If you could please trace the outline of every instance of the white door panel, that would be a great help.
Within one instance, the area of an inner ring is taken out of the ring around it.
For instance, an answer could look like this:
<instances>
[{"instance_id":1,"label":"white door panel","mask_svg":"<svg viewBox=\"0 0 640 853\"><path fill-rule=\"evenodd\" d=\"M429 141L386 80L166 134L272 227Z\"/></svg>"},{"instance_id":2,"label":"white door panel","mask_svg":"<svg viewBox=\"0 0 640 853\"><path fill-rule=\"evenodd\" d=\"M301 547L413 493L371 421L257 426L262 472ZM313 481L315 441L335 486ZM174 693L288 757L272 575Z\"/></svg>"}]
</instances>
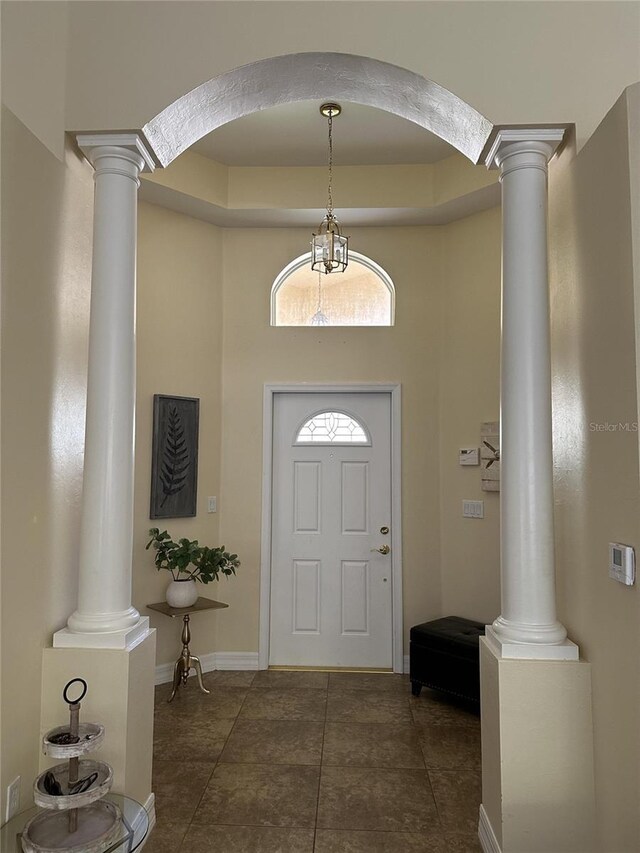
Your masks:
<instances>
[{"instance_id":1,"label":"white door panel","mask_svg":"<svg viewBox=\"0 0 640 853\"><path fill-rule=\"evenodd\" d=\"M270 665L338 666L391 668L392 662L392 610L391 557L372 550L383 545L392 546L392 534L382 535L379 528L391 526L390 427L390 395L385 393L316 394L291 392L274 395ZM349 432L338 428L333 443L328 439L296 445L296 432L313 414L322 411L347 412L364 427L371 444L339 444Z\"/></svg>"}]
</instances>

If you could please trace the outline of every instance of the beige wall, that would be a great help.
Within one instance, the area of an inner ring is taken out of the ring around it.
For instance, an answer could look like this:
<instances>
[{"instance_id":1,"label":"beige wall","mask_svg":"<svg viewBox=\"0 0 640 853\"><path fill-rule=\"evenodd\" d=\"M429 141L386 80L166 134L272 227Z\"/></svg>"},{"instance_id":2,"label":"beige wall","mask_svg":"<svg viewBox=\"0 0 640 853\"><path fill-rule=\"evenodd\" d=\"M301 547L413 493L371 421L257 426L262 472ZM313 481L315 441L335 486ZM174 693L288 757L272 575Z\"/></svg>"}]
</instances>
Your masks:
<instances>
[{"instance_id":1,"label":"beige wall","mask_svg":"<svg viewBox=\"0 0 640 853\"><path fill-rule=\"evenodd\" d=\"M175 660L180 649L179 640L182 623L146 610L146 604L163 600L170 573L154 569L152 551L145 551L149 527L167 528L174 538L185 536L209 545L219 544L219 514L207 514L207 495L220 495L222 305L222 232L213 226L148 204L139 205L137 360L136 459L133 570L133 602L143 615L151 615L151 625L158 628L157 654L159 663ZM157 393L200 398L198 513L195 518L149 520L153 394ZM215 614L196 618L198 651L214 650ZM218 585L205 590L205 594L214 598L218 596Z\"/></svg>"},{"instance_id":2,"label":"beige wall","mask_svg":"<svg viewBox=\"0 0 640 853\"><path fill-rule=\"evenodd\" d=\"M270 284L281 269L308 246L309 233L299 230L230 230L225 233L224 279L225 295L224 325L223 462L221 537L245 558L241 577L230 585L227 599L232 607L220 617L219 647L223 650L257 650L260 540L262 448L261 444L263 383L268 382L403 382L403 530L405 571L404 590L407 624L440 614L439 547L438 370L441 299L441 236L437 229L399 228L386 233L376 229L352 229L351 245L381 264L393 278L397 290L396 325L391 328L274 328L269 325ZM237 618L238 607L247 615L241 620Z\"/></svg>"},{"instance_id":3,"label":"beige wall","mask_svg":"<svg viewBox=\"0 0 640 853\"><path fill-rule=\"evenodd\" d=\"M2 820L4 816L6 786L18 775L22 776L21 800L23 809L30 802L31 786L38 769L39 753L42 651L75 608L77 585L77 543L83 455L93 187L90 168L69 150L61 162L25 128L9 110L3 108L2 123L2 550L1 766Z\"/></svg>"},{"instance_id":4,"label":"beige wall","mask_svg":"<svg viewBox=\"0 0 640 853\"><path fill-rule=\"evenodd\" d=\"M69 91L67 125L74 128L139 127L181 95L215 75L262 58L295 52L332 50L363 55L394 63L437 81L497 123L577 122L580 139L587 138L624 87L640 79L640 5L636 2L374 2L335 2L340 17L329 38L319 22L330 8L325 0L314 2L183 2L74 2L70 4L71 29L68 68Z\"/></svg>"},{"instance_id":5,"label":"beige wall","mask_svg":"<svg viewBox=\"0 0 640 853\"><path fill-rule=\"evenodd\" d=\"M600 848L604 852L629 853L640 849L638 806L640 791L640 709L638 663L640 651L638 586L627 588L608 578L608 541L620 541L638 548L640 508L638 454L636 374L632 248L627 98L622 96L577 158L569 147L551 169L550 208L555 476L559 615L592 667L596 790ZM615 428L596 432L595 425L608 423ZM631 425L628 432L617 428L618 423Z\"/></svg>"},{"instance_id":6,"label":"beige wall","mask_svg":"<svg viewBox=\"0 0 640 853\"><path fill-rule=\"evenodd\" d=\"M63 155L64 146L66 81L68 50L68 2L34 0L34 2L2 2L0 9L2 39L0 63L2 80L2 101L45 146L60 159Z\"/></svg>"},{"instance_id":7,"label":"beige wall","mask_svg":"<svg viewBox=\"0 0 640 853\"><path fill-rule=\"evenodd\" d=\"M499 493L482 491L480 467L461 467L458 463L459 448L480 446L480 422L500 420L500 297L501 265L500 240L501 218L500 207L480 215L467 218L444 229L442 346L439 411L440 426L442 615L454 614L491 623L500 613ZM463 499L483 500L485 518L481 520L462 518Z\"/></svg>"},{"instance_id":8,"label":"beige wall","mask_svg":"<svg viewBox=\"0 0 640 853\"><path fill-rule=\"evenodd\" d=\"M308 244L308 232L297 229L220 229L145 203L139 208L138 395L134 597L137 607L162 598L168 577L157 575L144 548L148 519L152 393L201 396L199 507L197 518L163 523L172 533L224 544L241 554L242 566L238 576L204 591L231 604L229 610L198 622L198 650L204 654L214 651L254 652L258 649L262 472L262 401L265 382L402 382L403 401L403 535L405 627L451 612L490 621L499 611L499 575L497 557L498 496L480 493L480 469L459 469L457 447L478 441L480 421L497 417L498 372L500 216L496 209L443 228L352 229L352 246L380 263L392 275L397 291L396 324L391 328L274 328L269 325L270 288L277 273ZM152 618L158 630L158 663L169 663L177 655L179 626L160 618ZM174 324L197 324L184 346L168 348L158 331ZM487 516L483 522L461 519L462 497L485 497ZM206 515L207 494L218 496L219 513Z\"/></svg>"}]
</instances>

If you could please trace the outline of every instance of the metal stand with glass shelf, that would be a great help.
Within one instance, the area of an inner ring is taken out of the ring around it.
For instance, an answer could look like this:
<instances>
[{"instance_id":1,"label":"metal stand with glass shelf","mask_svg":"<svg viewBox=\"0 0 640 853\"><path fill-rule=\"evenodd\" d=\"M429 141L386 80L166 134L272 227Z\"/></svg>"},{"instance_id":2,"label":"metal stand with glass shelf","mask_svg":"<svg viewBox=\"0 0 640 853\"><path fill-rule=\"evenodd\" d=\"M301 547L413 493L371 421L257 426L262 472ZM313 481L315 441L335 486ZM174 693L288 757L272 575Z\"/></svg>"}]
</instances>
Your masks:
<instances>
[{"instance_id":1,"label":"metal stand with glass shelf","mask_svg":"<svg viewBox=\"0 0 640 853\"><path fill-rule=\"evenodd\" d=\"M88 846L83 849L87 851L100 850L100 853L131 853L140 847L147 835L149 827L149 820L147 812L141 804L131 798L116 794L110 794L100 801L112 804L120 815L114 831L112 840L106 846L94 847ZM5 853L24 853L23 832L28 823L46 810L34 807L15 816L0 829L0 852ZM59 812L58 817L66 818L65 813Z\"/></svg>"},{"instance_id":2,"label":"metal stand with glass shelf","mask_svg":"<svg viewBox=\"0 0 640 853\"><path fill-rule=\"evenodd\" d=\"M149 820L145 809L133 799L119 795L109 795L113 780L113 770L109 764L88 757L103 745L106 730L100 723L80 723L81 701L87 693L87 681L78 677L68 682L63 691L63 698L69 709L69 723L47 731L42 740L42 752L50 758L63 760L39 774L32 785L35 807L12 818L0 831L0 850L4 853L111 853L115 851L134 851L147 835ZM72 699L70 694L79 690L79 695Z\"/></svg>"}]
</instances>

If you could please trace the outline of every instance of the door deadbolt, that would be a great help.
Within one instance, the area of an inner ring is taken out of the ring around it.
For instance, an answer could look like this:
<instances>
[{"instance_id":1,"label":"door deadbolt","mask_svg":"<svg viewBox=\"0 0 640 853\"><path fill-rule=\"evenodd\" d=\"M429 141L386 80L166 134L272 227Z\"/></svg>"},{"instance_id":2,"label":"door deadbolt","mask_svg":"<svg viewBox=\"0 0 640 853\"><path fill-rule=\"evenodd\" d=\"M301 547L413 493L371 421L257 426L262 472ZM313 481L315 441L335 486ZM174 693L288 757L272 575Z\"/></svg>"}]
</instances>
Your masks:
<instances>
[{"instance_id":1,"label":"door deadbolt","mask_svg":"<svg viewBox=\"0 0 640 853\"><path fill-rule=\"evenodd\" d=\"M389 527L385 526L382 526L380 529L380 533L384 535L388 535L389 533Z\"/></svg>"}]
</instances>

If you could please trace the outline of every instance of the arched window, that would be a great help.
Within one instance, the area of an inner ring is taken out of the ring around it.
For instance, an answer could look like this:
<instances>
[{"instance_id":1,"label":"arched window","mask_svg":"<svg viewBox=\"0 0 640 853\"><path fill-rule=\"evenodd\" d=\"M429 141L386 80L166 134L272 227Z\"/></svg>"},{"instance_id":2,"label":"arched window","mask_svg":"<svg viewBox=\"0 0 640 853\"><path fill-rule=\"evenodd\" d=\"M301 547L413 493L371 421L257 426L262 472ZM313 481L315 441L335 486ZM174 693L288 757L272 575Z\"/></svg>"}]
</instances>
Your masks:
<instances>
[{"instance_id":1,"label":"arched window","mask_svg":"<svg viewBox=\"0 0 640 853\"><path fill-rule=\"evenodd\" d=\"M284 268L274 281L271 298L271 326L305 326L318 325L341 326L390 326L394 324L395 290L391 278L380 266L367 257L356 252L350 252L348 268L342 273L323 274L310 270L311 257L310 253L298 257Z\"/></svg>"},{"instance_id":2,"label":"arched window","mask_svg":"<svg viewBox=\"0 0 640 853\"><path fill-rule=\"evenodd\" d=\"M346 412L334 411L322 411L317 413L303 423L297 431L294 444L337 445L350 444L370 445L371 443L365 426L354 417Z\"/></svg>"}]
</instances>

